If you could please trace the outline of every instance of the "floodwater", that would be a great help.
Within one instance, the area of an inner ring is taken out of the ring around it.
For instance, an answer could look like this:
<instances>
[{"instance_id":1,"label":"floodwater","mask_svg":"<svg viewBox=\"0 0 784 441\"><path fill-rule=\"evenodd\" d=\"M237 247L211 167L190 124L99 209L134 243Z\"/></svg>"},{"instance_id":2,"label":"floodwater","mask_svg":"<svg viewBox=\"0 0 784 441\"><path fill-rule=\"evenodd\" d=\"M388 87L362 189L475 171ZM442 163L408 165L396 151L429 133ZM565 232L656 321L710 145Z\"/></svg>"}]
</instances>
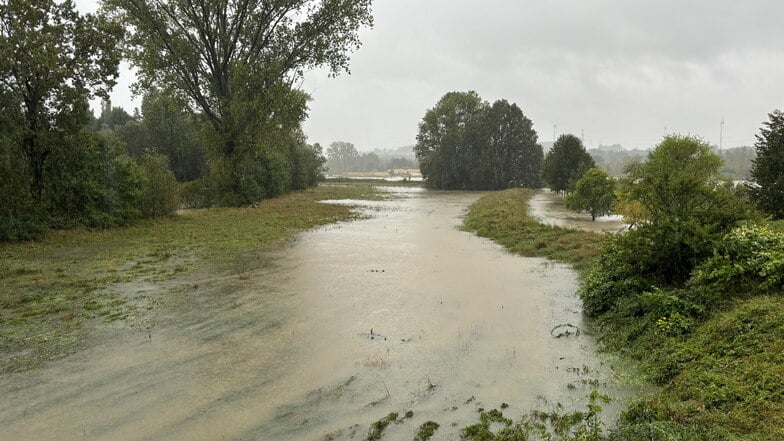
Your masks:
<instances>
[{"instance_id":1,"label":"floodwater","mask_svg":"<svg viewBox=\"0 0 784 441\"><path fill-rule=\"evenodd\" d=\"M564 330L585 329L575 291L575 273L567 266L540 259L512 256L491 242L458 229L466 207L480 196L475 193L432 192L416 188L394 188L396 200L377 202L354 201L370 216L365 220L339 224L305 233L278 249L243 257L234 270L216 274L206 269L183 280L146 289L170 300L146 329L118 331L108 341L36 371L0 377L0 440L282 440L365 439L369 424L392 412L414 411L414 417L388 427L383 439L410 440L421 423L431 419L442 425L433 439L459 439L459 428L478 421L478 408L490 409L509 404L504 414L515 419L535 409L550 410L559 402L567 409L583 408L588 394L595 388L612 395L623 395L608 364L597 356L592 339L586 332L565 334Z\"/></svg>"},{"instance_id":2,"label":"floodwater","mask_svg":"<svg viewBox=\"0 0 784 441\"><path fill-rule=\"evenodd\" d=\"M626 230L629 226L623 223L623 218L619 215L600 216L593 222L589 213L577 213L566 208L564 202L564 198L557 193L546 190L538 190L529 202L530 214L541 222L550 225L562 227L578 229L593 232L608 232L613 233Z\"/></svg>"}]
</instances>

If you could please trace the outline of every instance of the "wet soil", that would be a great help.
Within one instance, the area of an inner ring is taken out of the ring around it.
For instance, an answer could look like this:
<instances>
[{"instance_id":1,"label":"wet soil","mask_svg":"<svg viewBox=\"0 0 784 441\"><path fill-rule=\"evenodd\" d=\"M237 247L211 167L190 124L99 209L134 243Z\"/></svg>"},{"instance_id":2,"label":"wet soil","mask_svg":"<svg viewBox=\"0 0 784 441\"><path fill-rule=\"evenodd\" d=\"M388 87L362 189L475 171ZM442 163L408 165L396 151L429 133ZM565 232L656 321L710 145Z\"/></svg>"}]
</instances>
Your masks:
<instances>
[{"instance_id":1,"label":"wet soil","mask_svg":"<svg viewBox=\"0 0 784 441\"><path fill-rule=\"evenodd\" d=\"M567 409L582 408L587 394L595 388L615 396L624 394L608 364L598 357L575 294L576 275L569 267L546 260L513 256L489 241L458 230L464 210L481 195L474 193L444 193L404 187L387 189L397 198L385 201L331 201L361 205L368 219L313 230L278 248L245 254L229 269L204 268L164 284L145 287L145 295L165 304L145 326L134 329L118 326L103 342L38 370L0 376L0 440L276 440L365 439L369 424L393 412L414 411L414 417L388 427L383 439L412 439L417 428L428 419L442 424L433 439L458 439L459 428L477 421L477 410L509 405L504 414L513 417L535 409L550 410L559 402Z\"/></svg>"}]
</instances>

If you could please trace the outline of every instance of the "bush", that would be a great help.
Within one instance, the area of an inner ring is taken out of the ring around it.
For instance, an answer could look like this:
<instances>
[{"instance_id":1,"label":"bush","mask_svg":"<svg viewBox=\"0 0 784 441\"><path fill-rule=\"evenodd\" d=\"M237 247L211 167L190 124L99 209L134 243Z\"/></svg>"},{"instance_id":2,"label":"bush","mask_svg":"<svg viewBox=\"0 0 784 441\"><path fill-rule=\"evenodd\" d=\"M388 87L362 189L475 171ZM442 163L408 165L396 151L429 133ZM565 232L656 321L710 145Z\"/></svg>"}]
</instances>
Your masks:
<instances>
[{"instance_id":1,"label":"bush","mask_svg":"<svg viewBox=\"0 0 784 441\"><path fill-rule=\"evenodd\" d=\"M0 214L0 242L7 241L19 241L32 240L38 238L48 230L47 226L33 217L29 216L17 217Z\"/></svg>"},{"instance_id":2,"label":"bush","mask_svg":"<svg viewBox=\"0 0 784 441\"><path fill-rule=\"evenodd\" d=\"M165 156L160 154L146 153L143 157L140 164L143 172L142 190L139 202L139 205L143 216L148 217L155 217L173 214L179 207L178 186L174 175L168 165L168 160Z\"/></svg>"},{"instance_id":3,"label":"bush","mask_svg":"<svg viewBox=\"0 0 784 441\"><path fill-rule=\"evenodd\" d=\"M651 289L656 280L649 277L650 270L647 264L638 257L648 254L641 250L654 245L642 240L638 231L634 230L622 235L613 236L605 243L599 256L588 272L580 289L580 295L583 301L584 310L587 315L594 317L613 310L620 300Z\"/></svg>"},{"instance_id":4,"label":"bush","mask_svg":"<svg viewBox=\"0 0 784 441\"><path fill-rule=\"evenodd\" d=\"M784 233L774 231L765 226L752 225L739 227L727 234L717 246L713 256L695 270L688 284L705 305L719 305L733 298L778 293L784 288Z\"/></svg>"},{"instance_id":5,"label":"bush","mask_svg":"<svg viewBox=\"0 0 784 441\"><path fill-rule=\"evenodd\" d=\"M179 187L179 197L182 208L206 208L210 206L213 198L209 181L203 178L187 182L181 183Z\"/></svg>"}]
</instances>

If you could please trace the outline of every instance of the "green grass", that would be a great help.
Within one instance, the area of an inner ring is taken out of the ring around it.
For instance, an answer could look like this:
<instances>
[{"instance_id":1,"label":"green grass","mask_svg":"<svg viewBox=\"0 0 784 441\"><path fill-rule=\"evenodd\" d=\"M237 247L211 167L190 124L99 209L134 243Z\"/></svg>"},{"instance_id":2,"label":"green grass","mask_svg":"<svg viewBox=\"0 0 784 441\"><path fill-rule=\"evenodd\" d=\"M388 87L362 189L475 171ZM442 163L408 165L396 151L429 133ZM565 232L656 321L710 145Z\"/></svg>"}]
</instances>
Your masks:
<instances>
[{"instance_id":1,"label":"green grass","mask_svg":"<svg viewBox=\"0 0 784 441\"><path fill-rule=\"evenodd\" d=\"M322 225L355 218L350 207L319 203L326 199L379 199L385 197L368 184L346 185L323 185L317 188L261 202L257 208L227 208L191 211L175 217L143 221L128 227L103 230L82 229L53 232L34 242L0 244L0 373L27 370L76 351L85 346L92 332L107 324L145 315L162 300L138 295L135 287L140 284L160 284L207 267L219 272L237 266L244 255L273 246L281 246L296 233Z\"/></svg>"},{"instance_id":2,"label":"green grass","mask_svg":"<svg viewBox=\"0 0 784 441\"><path fill-rule=\"evenodd\" d=\"M436 431L440 426L437 422L431 421L427 421L420 426L417 431L414 440L417 441L427 441L434 435Z\"/></svg>"},{"instance_id":3,"label":"green grass","mask_svg":"<svg viewBox=\"0 0 784 441\"><path fill-rule=\"evenodd\" d=\"M524 189L511 189L486 195L471 206L464 222L464 229L475 233L480 236L489 238L502 245L510 252L529 257L544 257L572 264L578 270L584 269L599 252L604 236L600 234L552 226L544 225L529 215L527 202L533 195L533 191Z\"/></svg>"},{"instance_id":4,"label":"green grass","mask_svg":"<svg viewBox=\"0 0 784 441\"><path fill-rule=\"evenodd\" d=\"M644 329L634 338L626 338L623 342L629 355L640 360L645 369L658 377L661 388L655 395L643 399L632 407L624 418L632 427L649 426L663 423L670 424L672 433L690 430L702 435L697 439L784 440L784 301L779 297L764 296L735 302L732 306L706 319L693 332L685 336L664 338L656 332ZM609 338L618 338L622 331L616 327L610 327L605 331Z\"/></svg>"},{"instance_id":5,"label":"green grass","mask_svg":"<svg viewBox=\"0 0 784 441\"><path fill-rule=\"evenodd\" d=\"M371 424L371 426L366 439L368 441L375 441L380 440L382 436L384 431L391 422L397 422L398 413L392 412L385 417Z\"/></svg>"}]
</instances>

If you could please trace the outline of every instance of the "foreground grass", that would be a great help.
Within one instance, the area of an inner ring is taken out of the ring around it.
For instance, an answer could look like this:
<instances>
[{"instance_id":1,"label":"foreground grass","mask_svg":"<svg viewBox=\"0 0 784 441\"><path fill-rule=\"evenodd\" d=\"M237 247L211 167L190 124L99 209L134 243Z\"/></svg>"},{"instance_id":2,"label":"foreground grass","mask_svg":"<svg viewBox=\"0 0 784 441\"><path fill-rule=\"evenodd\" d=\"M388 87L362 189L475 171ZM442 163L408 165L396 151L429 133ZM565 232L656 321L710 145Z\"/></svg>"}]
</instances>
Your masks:
<instances>
[{"instance_id":1,"label":"foreground grass","mask_svg":"<svg viewBox=\"0 0 784 441\"><path fill-rule=\"evenodd\" d=\"M86 339L95 329L108 323L139 317L156 307L160 299L138 297L134 288L147 284L160 284L205 267L225 269L244 254L280 244L298 232L330 223L355 218L350 207L319 203L326 199L378 199L382 197L372 186L365 184L323 185L317 188L261 202L257 208L230 208L191 211L176 217L144 221L129 227L104 230L74 230L53 232L36 242L0 244L0 373L22 371L37 367L48 361L71 353L88 344Z\"/></svg>"},{"instance_id":2,"label":"foreground grass","mask_svg":"<svg viewBox=\"0 0 784 441\"><path fill-rule=\"evenodd\" d=\"M784 439L784 297L778 295L741 299L725 308L701 318L688 332L674 333L664 327L656 314L630 315L624 313L606 314L597 321L600 336L608 349L622 353L638 361L642 372L661 387L651 396L643 397L625 413L617 428L602 439L621 440L722 440L767 441ZM527 215L527 201L532 194L524 190L508 190L487 195L472 206L465 220L465 228L504 245L510 251L526 256L541 256L572 263L580 270L585 270L600 251L602 239L599 235L540 225ZM771 222L770 227L784 232L784 222ZM522 436L515 438L488 437L483 439L530 439Z\"/></svg>"},{"instance_id":3,"label":"foreground grass","mask_svg":"<svg viewBox=\"0 0 784 441\"><path fill-rule=\"evenodd\" d=\"M464 228L480 236L489 238L502 245L510 252L529 257L544 257L572 264L578 270L585 269L593 258L598 255L604 236L600 234L545 225L528 215L528 201L534 194L532 190L522 189L510 189L485 196L471 206L464 222Z\"/></svg>"}]
</instances>

